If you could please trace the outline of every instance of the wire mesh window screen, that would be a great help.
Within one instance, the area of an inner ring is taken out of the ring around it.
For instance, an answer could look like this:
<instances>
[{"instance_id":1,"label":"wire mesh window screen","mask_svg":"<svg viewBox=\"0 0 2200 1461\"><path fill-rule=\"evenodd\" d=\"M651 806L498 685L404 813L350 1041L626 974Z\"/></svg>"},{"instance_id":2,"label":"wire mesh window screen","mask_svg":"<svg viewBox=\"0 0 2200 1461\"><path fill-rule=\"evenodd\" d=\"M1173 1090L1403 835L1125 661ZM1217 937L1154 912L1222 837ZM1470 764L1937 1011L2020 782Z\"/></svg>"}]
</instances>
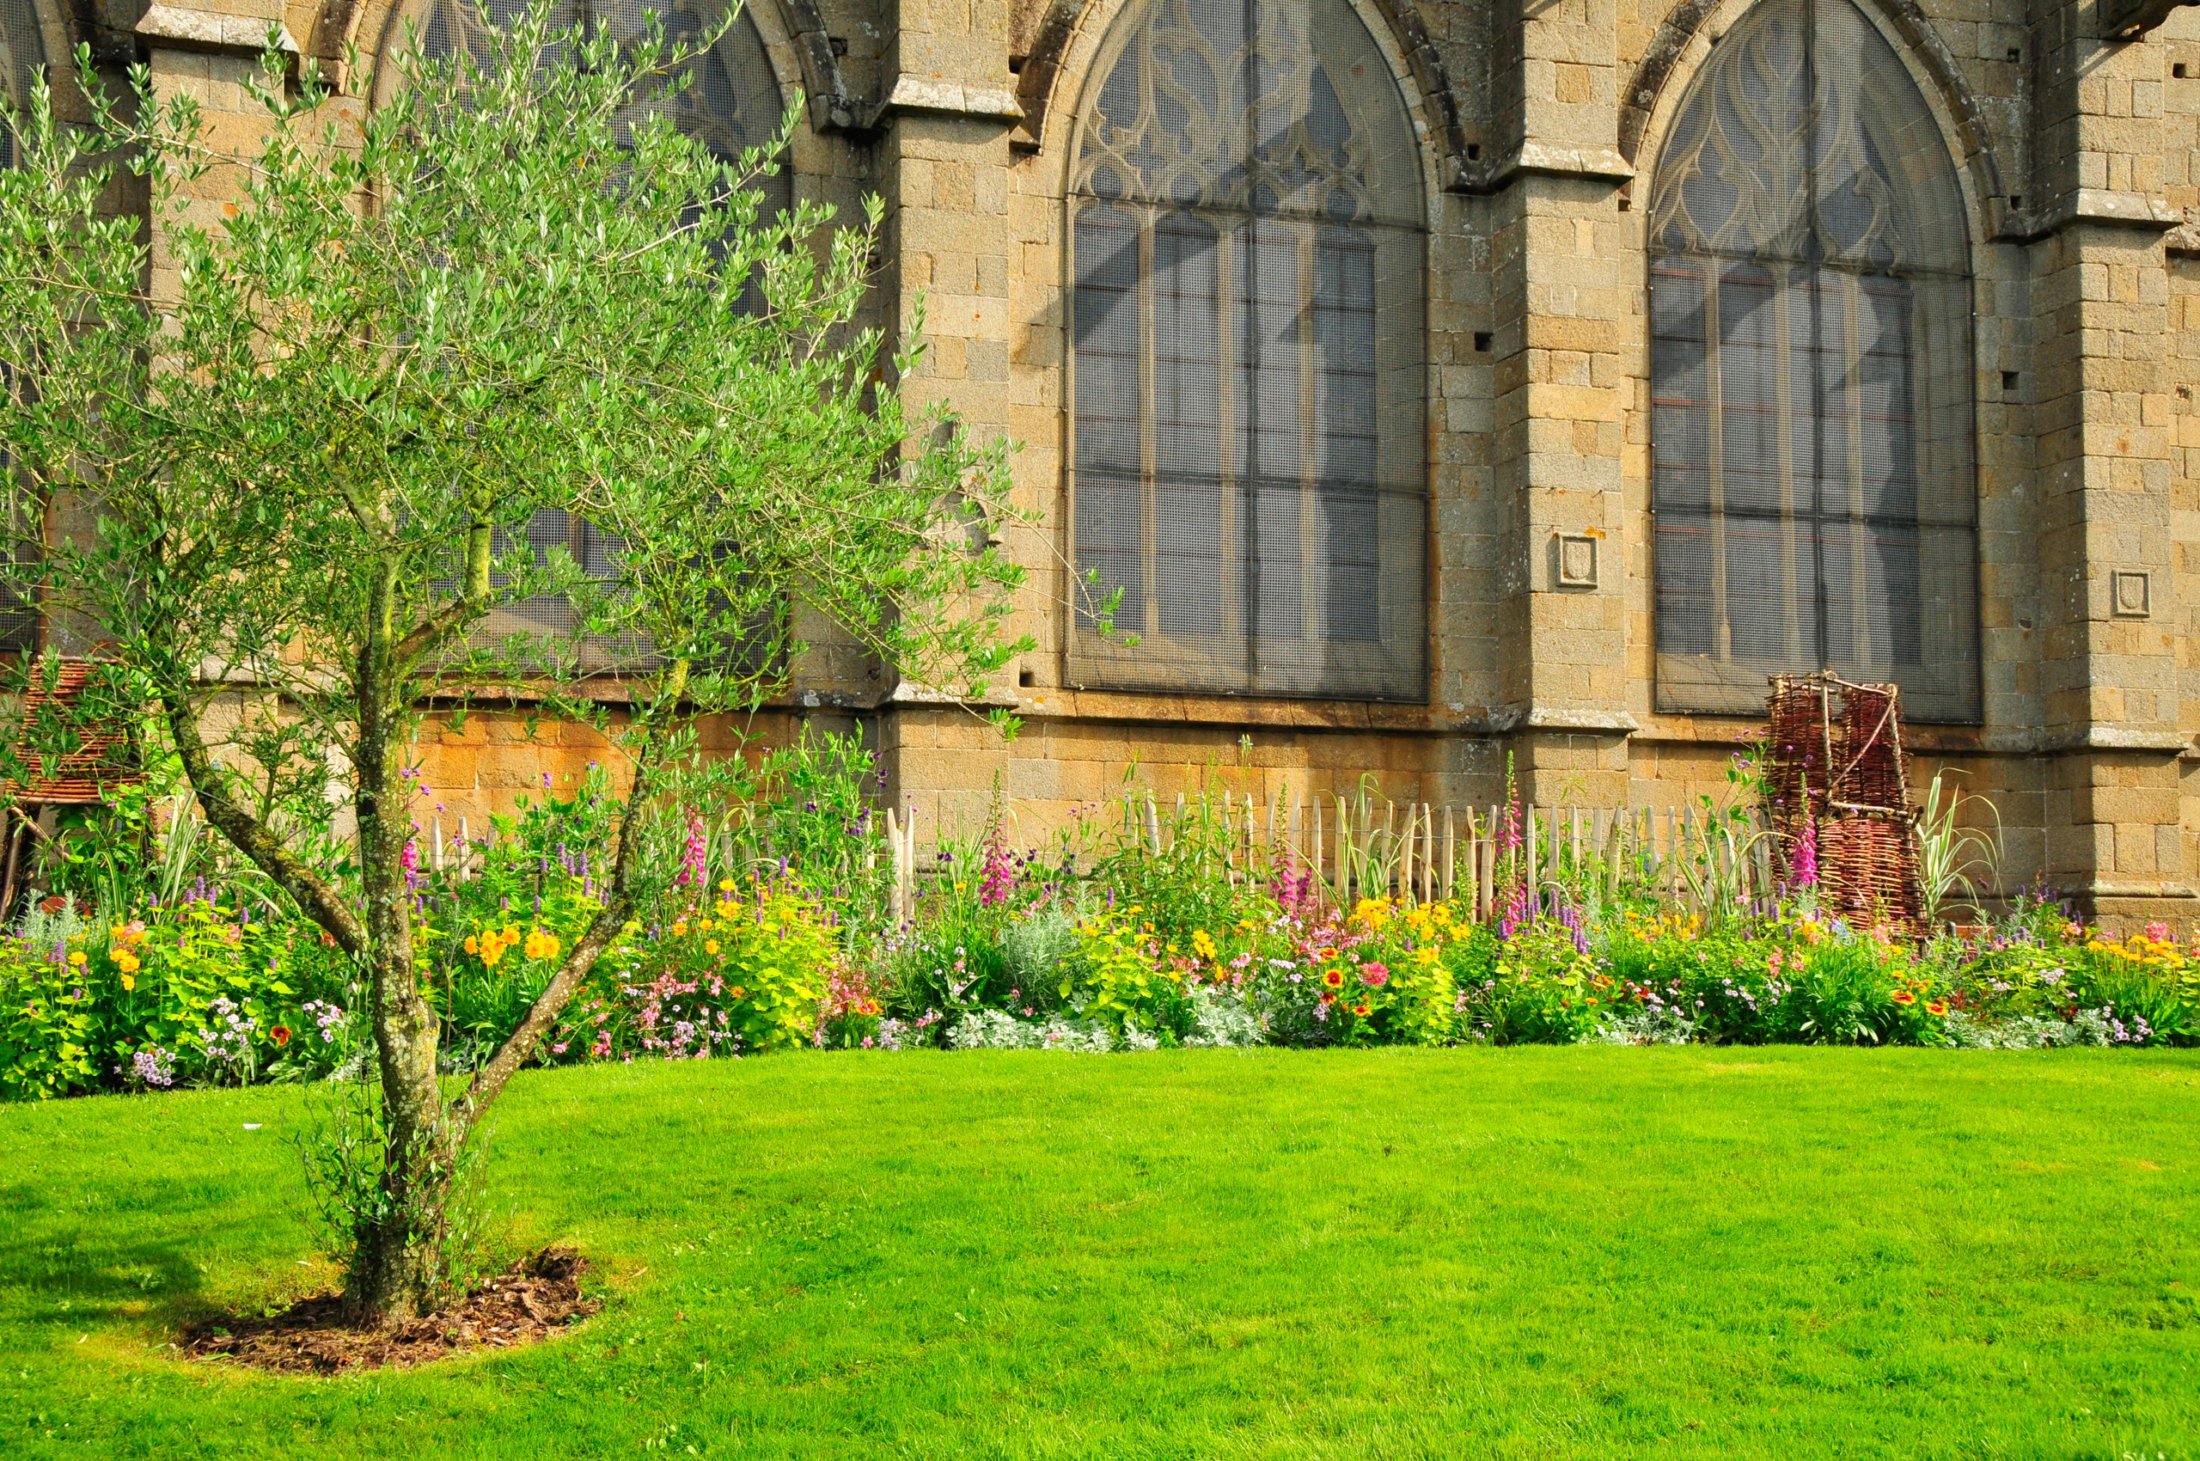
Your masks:
<instances>
[{"instance_id":1,"label":"wire mesh window screen","mask_svg":"<svg viewBox=\"0 0 2200 1461\"><path fill-rule=\"evenodd\" d=\"M1666 710L1755 713L1772 674L1829 668L1856 680L1899 683L1912 719L1968 721L1979 713L1970 268L1963 201L1946 144L1898 55L1850 0L1764 0L1721 43L1685 101L1658 169L1650 219L1658 704Z\"/></svg>"},{"instance_id":2,"label":"wire mesh window screen","mask_svg":"<svg viewBox=\"0 0 2200 1461\"><path fill-rule=\"evenodd\" d=\"M727 161L772 140L783 114L783 99L759 32L745 7L711 50L697 60L691 82L674 96L636 104L631 110L637 118L650 107L667 106L680 127ZM727 6L714 0L562 0L552 22L563 29L581 25L605 29L623 41L638 38L651 15L659 17L668 43L691 41L722 18ZM433 0L415 16L421 55L441 59L466 45L479 61L489 59L489 27L509 25L522 13L528 0ZM608 582L616 573L617 538L558 509L535 512L526 535L538 556L559 545L590 575ZM473 636L481 643L501 643L518 634L569 639L577 630L575 609L562 595L539 595L506 605L489 615ZM657 661L647 641L635 636L585 636L578 644L581 669L600 672L647 667ZM785 166L754 183L764 194L767 218L791 207L791 182ZM517 542L500 534L496 552L516 551ZM753 293L743 295L743 308L755 308Z\"/></svg>"},{"instance_id":3,"label":"wire mesh window screen","mask_svg":"<svg viewBox=\"0 0 2200 1461\"><path fill-rule=\"evenodd\" d=\"M0 0L0 78L7 88L5 100L12 116L21 116L29 103L34 80L46 63L44 40L35 6L28 0ZM0 167L15 165L16 153L13 128L0 128Z\"/></svg>"},{"instance_id":4,"label":"wire mesh window screen","mask_svg":"<svg viewBox=\"0 0 2200 1461\"><path fill-rule=\"evenodd\" d=\"M1075 568L1098 579L1078 592L1070 670L1078 682L1122 687L1411 700L1425 697L1424 232L1416 147L1402 97L1374 39L1345 0L1157 0L1121 23L1097 72L1104 78L1085 118L1071 189L1072 428L1070 525ZM1113 639L1096 631L1096 610L1117 594Z\"/></svg>"},{"instance_id":5,"label":"wire mesh window screen","mask_svg":"<svg viewBox=\"0 0 2200 1461\"><path fill-rule=\"evenodd\" d=\"M0 73L6 87L5 102L12 117L20 117L29 103L34 78L45 65L45 47L37 13L30 0L0 0ZM24 589L26 575L18 571L19 555L35 538L28 525L0 536L0 652L30 652L37 648L40 625L38 606ZM0 167L14 167L17 157L13 128L0 125ZM0 379L0 389L21 389L21 383L11 375ZM6 468L7 458L0 454L0 471Z\"/></svg>"},{"instance_id":6,"label":"wire mesh window screen","mask_svg":"<svg viewBox=\"0 0 2200 1461\"><path fill-rule=\"evenodd\" d=\"M675 94L637 100L626 113L632 120L660 108L668 109L682 130L708 144L718 156L731 160L748 148L769 143L781 120L784 102L755 22L745 8L710 51L698 59L688 85ZM722 0L559 0L552 24L562 30L579 26L627 41L638 39L651 16L661 23L668 44L690 43L722 20L728 7ZM446 58L464 44L479 61L488 60L490 28L512 24L526 9L527 0L430 0L413 15L422 56ZM757 183L774 207L786 207L791 189L785 169ZM403 84L393 74L385 84Z\"/></svg>"}]
</instances>

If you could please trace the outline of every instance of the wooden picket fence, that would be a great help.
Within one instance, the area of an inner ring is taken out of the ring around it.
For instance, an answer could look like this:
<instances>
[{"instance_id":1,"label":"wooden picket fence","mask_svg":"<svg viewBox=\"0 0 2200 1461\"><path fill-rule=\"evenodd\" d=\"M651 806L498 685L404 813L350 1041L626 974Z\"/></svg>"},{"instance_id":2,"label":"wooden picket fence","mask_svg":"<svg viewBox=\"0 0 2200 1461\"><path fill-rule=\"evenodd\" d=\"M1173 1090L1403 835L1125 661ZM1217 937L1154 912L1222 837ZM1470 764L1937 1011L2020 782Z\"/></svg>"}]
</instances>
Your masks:
<instances>
[{"instance_id":1,"label":"wooden picket fence","mask_svg":"<svg viewBox=\"0 0 2200 1461\"><path fill-rule=\"evenodd\" d=\"M1175 848L1195 817L1226 878L1264 880L1281 871L1316 876L1333 900L1388 896L1411 902L1461 901L1481 919L1497 916L1500 872L1512 847L1529 887L1564 881L1578 888L1650 888L1683 906L1702 901L1714 887L1742 902L1770 898L1775 890L1770 837L1755 817L1742 824L1710 817L1698 808L1608 808L1568 804L1520 806L1509 839L1503 806L1464 807L1366 797L1306 799L1280 795L1263 804L1250 795L1188 803L1180 794L1170 815L1150 793L1122 797L1116 845L1158 856ZM884 811L885 843L866 854L873 868L881 856L891 860L894 917L914 916L920 881L938 866L937 852L957 839L935 819L931 861L920 856L920 815L912 806ZM439 877L467 880L478 874L495 839L494 827L477 842L464 815L450 836L439 814L423 832L423 859ZM734 865L735 838L727 831L710 839L713 870Z\"/></svg>"},{"instance_id":2,"label":"wooden picket fence","mask_svg":"<svg viewBox=\"0 0 2200 1461\"><path fill-rule=\"evenodd\" d=\"M1769 898L1776 892L1770 837L1755 815L1738 824L1694 808L1607 808L1565 804L1520 806L1509 841L1503 806L1476 808L1363 797L1299 800L1282 794L1263 804L1249 794L1225 801L1224 876L1259 880L1285 868L1316 876L1333 899L1388 896L1411 902L1470 901L1477 918L1494 918L1502 894L1498 879L1510 845L1531 888L1562 880L1580 886L1594 879L1615 896L1623 886L1656 889L1683 906L1703 901L1715 888L1742 902ZM1210 819L1203 831L1213 833L1217 803L1192 804L1179 794L1171 817L1152 795L1127 794L1120 801L1119 843L1159 856L1173 847L1192 816ZM914 913L918 881L929 868L919 857L918 814L913 807L886 816L894 874L896 916Z\"/></svg>"}]
</instances>

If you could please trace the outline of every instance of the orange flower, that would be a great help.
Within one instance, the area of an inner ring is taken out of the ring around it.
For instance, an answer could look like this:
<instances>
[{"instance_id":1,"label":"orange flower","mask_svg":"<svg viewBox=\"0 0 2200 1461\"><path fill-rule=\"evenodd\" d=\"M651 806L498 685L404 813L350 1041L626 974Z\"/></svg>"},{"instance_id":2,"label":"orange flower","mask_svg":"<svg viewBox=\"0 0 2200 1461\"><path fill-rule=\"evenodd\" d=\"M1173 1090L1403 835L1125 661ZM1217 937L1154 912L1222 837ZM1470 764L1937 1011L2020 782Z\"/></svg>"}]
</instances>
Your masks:
<instances>
[{"instance_id":1,"label":"orange flower","mask_svg":"<svg viewBox=\"0 0 2200 1461\"><path fill-rule=\"evenodd\" d=\"M1344 980L1344 975L1342 969L1333 967L1323 973L1322 982L1328 988L1334 990L1342 987Z\"/></svg>"},{"instance_id":2,"label":"orange flower","mask_svg":"<svg viewBox=\"0 0 2200 1461\"><path fill-rule=\"evenodd\" d=\"M1895 1003L1907 1006L1916 1003L1916 996L1910 991L1906 989L1897 989L1891 996Z\"/></svg>"},{"instance_id":3,"label":"orange flower","mask_svg":"<svg viewBox=\"0 0 2200 1461\"><path fill-rule=\"evenodd\" d=\"M1925 1005L1928 1013L1936 1017L1943 1016L1947 1013L1947 1006L1944 1000L1932 1000Z\"/></svg>"}]
</instances>

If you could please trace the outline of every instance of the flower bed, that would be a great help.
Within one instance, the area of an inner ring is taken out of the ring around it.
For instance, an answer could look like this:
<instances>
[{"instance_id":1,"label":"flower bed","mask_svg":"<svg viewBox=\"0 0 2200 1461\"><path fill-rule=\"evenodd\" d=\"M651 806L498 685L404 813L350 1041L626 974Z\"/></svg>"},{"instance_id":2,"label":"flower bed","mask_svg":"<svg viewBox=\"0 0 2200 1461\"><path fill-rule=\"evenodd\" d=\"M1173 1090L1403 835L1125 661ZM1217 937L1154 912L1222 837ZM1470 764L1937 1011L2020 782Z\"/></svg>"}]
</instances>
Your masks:
<instances>
[{"instance_id":1,"label":"flower bed","mask_svg":"<svg viewBox=\"0 0 2200 1461\"><path fill-rule=\"evenodd\" d=\"M1634 886L1605 867L1558 865L1529 882L1519 859L1501 869L1501 916L1482 922L1462 903L1341 897L1295 858L1255 859L1225 815L1195 804L1163 838L1071 835L1044 852L1013 852L997 827L973 844L942 848L907 920L891 917L891 881L876 875L884 830L861 797L874 773L859 751L839 746L841 786L810 781L734 853L693 831L648 914L627 925L536 1057L544 1062L718 1058L788 1049L936 1046L1129 1050L1174 1045L1346 1046L1603 1042L1827 1043L2016 1048L2066 1044L2187 1045L2200 1042L2200 949L2159 926L2119 939L2073 921L2048 898L2027 897L1995 921L1921 942L1819 916L1807 885L1765 907ZM0 1095L28 1099L87 1091L312 1079L365 1069L356 970L316 928L265 896L201 885L179 901L107 914L57 896L0 939ZM598 906L588 870L608 834L585 787L524 809L466 878L417 871L418 947L443 1024L442 1060L454 1072L477 1067L516 1025Z\"/></svg>"}]
</instances>

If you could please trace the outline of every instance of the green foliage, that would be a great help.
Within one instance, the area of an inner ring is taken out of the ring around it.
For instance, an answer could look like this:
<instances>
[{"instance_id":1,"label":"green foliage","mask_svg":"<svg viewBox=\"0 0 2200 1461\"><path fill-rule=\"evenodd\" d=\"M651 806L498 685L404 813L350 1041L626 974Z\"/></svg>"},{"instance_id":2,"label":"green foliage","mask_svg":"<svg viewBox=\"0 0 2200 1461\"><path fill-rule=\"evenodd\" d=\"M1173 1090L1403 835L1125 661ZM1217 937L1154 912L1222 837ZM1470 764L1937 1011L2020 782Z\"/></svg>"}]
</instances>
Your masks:
<instances>
[{"instance_id":1,"label":"green foliage","mask_svg":"<svg viewBox=\"0 0 2200 1461\"><path fill-rule=\"evenodd\" d=\"M792 744L763 755L735 810L735 865L728 871L739 880L800 869L805 885L834 909L851 939L872 939L887 935L894 868L879 798L886 779L859 736L817 731L805 723Z\"/></svg>"},{"instance_id":2,"label":"green foliage","mask_svg":"<svg viewBox=\"0 0 2200 1461\"><path fill-rule=\"evenodd\" d=\"M1599 1004L1594 963L1577 944L1572 931L1555 923L1538 921L1515 933L1497 957L1493 980L1471 997L1466 1015L1477 1035L1496 1043L1573 1043L1587 1036L1597 1025Z\"/></svg>"},{"instance_id":3,"label":"green foliage","mask_svg":"<svg viewBox=\"0 0 2200 1461\"><path fill-rule=\"evenodd\" d=\"M881 205L847 228L812 201L772 216L759 186L784 138L728 160L677 126L675 98L718 33L668 43L658 26L629 46L603 28L554 29L548 0L444 61L399 55L402 82L366 110L309 71L294 88L273 40L247 90L267 111L256 156L223 158L192 97L133 67L129 98L108 95L84 46L76 57L90 120L62 126L43 74L12 128L16 164L0 177L0 444L9 560L50 615L96 626L107 664L80 713L156 720L209 822L363 968L390 1138L380 1182L426 1194L445 1188L469 1132L672 862L639 855L687 833L689 792L726 778L695 758L697 717L757 707L800 655L798 603L912 681L971 694L1024 647L1004 627L1018 572L991 543L1009 520L1002 443L972 444L949 415L904 408L918 347L861 326ZM516 1028L454 1102L438 1085L440 1020L427 999L439 933L419 924L407 755L428 698L492 696L593 725L612 743L619 794L602 808L614 844L594 881L599 905ZM392 1252L441 1240L438 1219L385 1204L360 1212L363 1272L422 1272ZM527 524L546 511L585 521L617 547L600 569L528 548ZM573 610L565 638L497 636L492 615L541 593L565 595ZM158 232L105 208L125 167L148 194ZM218 164L237 164L234 204L208 217L200 181ZM420 1297L379 1278L368 1311L404 1318ZM82 530L41 541L54 499L80 502Z\"/></svg>"},{"instance_id":4,"label":"green foliage","mask_svg":"<svg viewBox=\"0 0 2200 1461\"><path fill-rule=\"evenodd\" d=\"M95 1089L103 1077L97 1039L99 1015L88 984L89 976L84 970L13 940L0 944L0 1094L10 1099L39 1099Z\"/></svg>"},{"instance_id":5,"label":"green foliage","mask_svg":"<svg viewBox=\"0 0 2200 1461\"><path fill-rule=\"evenodd\" d=\"M792 877L753 881L744 889L724 880L715 896L659 930L632 923L598 966L587 990L571 1007L552 1052L577 1058L630 1058L637 1055L690 1058L798 1048L817 1039L827 985L843 956L826 912Z\"/></svg>"},{"instance_id":6,"label":"green foliage","mask_svg":"<svg viewBox=\"0 0 2200 1461\"><path fill-rule=\"evenodd\" d=\"M1165 956L1162 940L1153 923L1141 920L1142 909L1134 903L1117 915L1098 915L1079 924L1077 950L1063 963L1058 991L1063 1007L1079 1018L1095 1021L1120 1034L1128 1027L1180 1040L1191 1029L1193 1010L1183 969Z\"/></svg>"},{"instance_id":7,"label":"green foliage","mask_svg":"<svg viewBox=\"0 0 2200 1461\"><path fill-rule=\"evenodd\" d=\"M1989 799L1945 785L1950 771L1936 769L1920 806L1916 830L1922 906L1928 923L1938 923L1953 907L1978 908L1983 890L1994 889L2002 851L1998 810ZM1966 815L1989 818L1992 826L1960 825Z\"/></svg>"}]
</instances>

